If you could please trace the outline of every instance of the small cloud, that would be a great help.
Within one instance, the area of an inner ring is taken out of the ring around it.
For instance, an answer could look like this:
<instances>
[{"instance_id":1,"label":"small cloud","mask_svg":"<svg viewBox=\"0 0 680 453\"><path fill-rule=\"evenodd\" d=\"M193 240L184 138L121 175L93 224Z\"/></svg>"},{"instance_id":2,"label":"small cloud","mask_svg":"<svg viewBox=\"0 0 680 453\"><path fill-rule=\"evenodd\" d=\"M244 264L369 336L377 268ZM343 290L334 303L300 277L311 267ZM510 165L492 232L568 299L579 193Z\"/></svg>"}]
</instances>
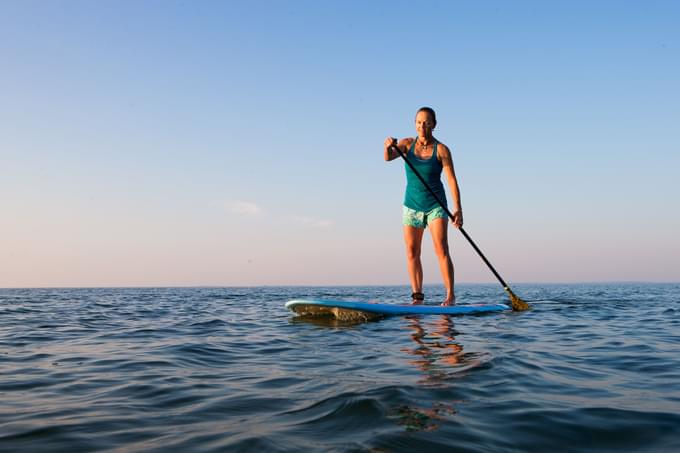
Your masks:
<instances>
[{"instance_id":1,"label":"small cloud","mask_svg":"<svg viewBox=\"0 0 680 453\"><path fill-rule=\"evenodd\" d=\"M324 219L317 219L309 217L301 216L293 216L289 218L297 224L302 226L315 228L328 227L333 225L334 223L333 221Z\"/></svg>"},{"instance_id":2,"label":"small cloud","mask_svg":"<svg viewBox=\"0 0 680 453\"><path fill-rule=\"evenodd\" d=\"M227 211L233 214L246 215L256 215L261 214L262 210L257 204L251 202L243 201L235 201L227 203L226 207Z\"/></svg>"}]
</instances>

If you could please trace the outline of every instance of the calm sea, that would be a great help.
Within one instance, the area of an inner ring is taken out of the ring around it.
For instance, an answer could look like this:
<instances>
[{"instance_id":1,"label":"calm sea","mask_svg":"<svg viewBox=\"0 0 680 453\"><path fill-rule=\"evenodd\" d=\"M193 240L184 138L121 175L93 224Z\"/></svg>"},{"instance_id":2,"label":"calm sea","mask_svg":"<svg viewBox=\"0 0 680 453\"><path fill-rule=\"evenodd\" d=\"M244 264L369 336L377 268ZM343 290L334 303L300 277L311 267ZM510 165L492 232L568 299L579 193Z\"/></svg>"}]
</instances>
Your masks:
<instances>
[{"instance_id":1,"label":"calm sea","mask_svg":"<svg viewBox=\"0 0 680 453\"><path fill-rule=\"evenodd\" d=\"M0 289L0 450L5 451L413 451L466 451L483 452L526 451L680 451L680 284L600 284L596 285L515 285L515 293L532 302L533 310L462 317L429 316L392 318L352 325L296 318L282 307L287 299L305 297L404 301L410 292L406 287L309 287L102 289ZM459 303L499 302L505 300L499 285L461 285L458 289ZM441 296L439 286L425 288L431 302Z\"/></svg>"}]
</instances>

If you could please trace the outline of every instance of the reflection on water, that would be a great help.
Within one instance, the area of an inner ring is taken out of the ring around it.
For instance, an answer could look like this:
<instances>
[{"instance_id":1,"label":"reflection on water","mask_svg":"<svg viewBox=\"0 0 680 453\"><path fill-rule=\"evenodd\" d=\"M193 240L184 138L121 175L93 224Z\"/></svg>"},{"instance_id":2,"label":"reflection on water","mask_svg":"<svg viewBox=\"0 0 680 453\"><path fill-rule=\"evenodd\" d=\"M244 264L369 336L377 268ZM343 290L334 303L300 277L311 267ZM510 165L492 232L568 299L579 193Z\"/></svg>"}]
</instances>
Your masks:
<instances>
[{"instance_id":1,"label":"reflection on water","mask_svg":"<svg viewBox=\"0 0 680 453\"><path fill-rule=\"evenodd\" d=\"M401 350L416 357L408 361L424 373L420 383L433 385L441 384L450 379L454 378L456 374L479 366L488 361L491 356L487 353L464 353L462 345L454 338L459 334L455 329L453 320L450 316L443 315L436 317L407 316L408 322L407 327L412 330L411 337L415 344L414 348L405 348Z\"/></svg>"},{"instance_id":2,"label":"reflection on water","mask_svg":"<svg viewBox=\"0 0 680 453\"><path fill-rule=\"evenodd\" d=\"M418 408L405 405L401 405L389 414L392 418L396 418L398 424L404 426L407 431L434 431L440 427L441 421L446 420L446 417L455 414L456 410L452 405L437 402L430 408Z\"/></svg>"},{"instance_id":3,"label":"reflection on water","mask_svg":"<svg viewBox=\"0 0 680 453\"><path fill-rule=\"evenodd\" d=\"M423 377L418 382L424 384L435 385L442 384L464 371L481 366L489 361L491 357L488 352L464 352L463 345L455 339L460 333L455 329L453 317L445 315L433 316L412 315L402 317L406 322L405 327L410 330L410 337L415 344L412 348L404 348L400 350L412 356L408 362L423 372ZM291 316L290 323L306 323L324 327L331 327L335 328L350 327L368 322L357 317L339 319L333 316Z\"/></svg>"}]
</instances>

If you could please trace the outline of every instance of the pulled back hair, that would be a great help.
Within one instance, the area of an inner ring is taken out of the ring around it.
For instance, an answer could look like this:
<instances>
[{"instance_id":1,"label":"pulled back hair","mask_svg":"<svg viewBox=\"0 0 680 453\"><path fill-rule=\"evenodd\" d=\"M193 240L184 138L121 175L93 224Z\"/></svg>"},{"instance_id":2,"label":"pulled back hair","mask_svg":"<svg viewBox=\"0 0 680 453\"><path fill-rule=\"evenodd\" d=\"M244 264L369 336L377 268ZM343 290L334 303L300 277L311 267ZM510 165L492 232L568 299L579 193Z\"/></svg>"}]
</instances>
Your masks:
<instances>
[{"instance_id":1,"label":"pulled back hair","mask_svg":"<svg viewBox=\"0 0 680 453\"><path fill-rule=\"evenodd\" d=\"M432 119L435 125L436 125L437 121L436 120L436 115L434 110L430 107L421 107L416 113L416 117L419 112L426 112Z\"/></svg>"}]
</instances>

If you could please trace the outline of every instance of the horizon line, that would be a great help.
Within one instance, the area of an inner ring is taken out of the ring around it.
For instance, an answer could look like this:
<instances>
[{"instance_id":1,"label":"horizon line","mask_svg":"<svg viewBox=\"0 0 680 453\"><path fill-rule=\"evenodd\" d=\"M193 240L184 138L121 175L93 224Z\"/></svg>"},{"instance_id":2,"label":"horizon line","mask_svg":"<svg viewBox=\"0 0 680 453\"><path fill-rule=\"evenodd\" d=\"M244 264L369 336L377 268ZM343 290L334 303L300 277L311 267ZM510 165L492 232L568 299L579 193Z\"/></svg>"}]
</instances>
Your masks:
<instances>
[{"instance_id":1,"label":"horizon line","mask_svg":"<svg viewBox=\"0 0 680 453\"><path fill-rule=\"evenodd\" d=\"M298 288L321 287L336 287L340 288L359 287L407 287L411 285L407 284L359 284L355 285L345 284L261 284L257 285L133 285L129 286L125 285L115 286L27 286L23 287L19 286L0 286L0 290L35 289L148 289L215 288ZM660 284L664 285L671 284L680 284L680 281L619 280L604 280L600 281L541 282L514 282L513 285L579 285L590 284L594 285L615 284ZM497 282L462 282L455 285L457 286L468 285L501 285ZM441 286L441 283L424 283L423 286L429 287L434 286Z\"/></svg>"}]
</instances>

